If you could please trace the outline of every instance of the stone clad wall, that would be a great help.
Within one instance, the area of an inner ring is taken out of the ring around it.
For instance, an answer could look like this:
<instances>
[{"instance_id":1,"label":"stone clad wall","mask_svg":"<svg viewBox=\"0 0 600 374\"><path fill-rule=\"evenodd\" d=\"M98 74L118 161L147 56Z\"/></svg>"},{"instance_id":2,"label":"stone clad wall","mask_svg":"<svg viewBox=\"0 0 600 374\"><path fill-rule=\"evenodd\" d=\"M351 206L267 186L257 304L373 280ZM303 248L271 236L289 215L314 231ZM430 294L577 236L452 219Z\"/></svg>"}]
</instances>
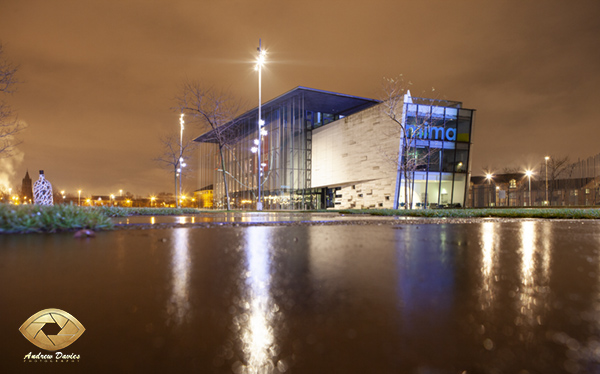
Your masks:
<instances>
[{"instance_id":1,"label":"stone clad wall","mask_svg":"<svg viewBox=\"0 0 600 374\"><path fill-rule=\"evenodd\" d=\"M381 105L373 107L323 126L313 131L312 139L312 187L316 188L325 187L342 187L337 193L336 208L392 208L396 177L396 168L400 135L399 127L386 116L381 110Z\"/></svg>"}]
</instances>

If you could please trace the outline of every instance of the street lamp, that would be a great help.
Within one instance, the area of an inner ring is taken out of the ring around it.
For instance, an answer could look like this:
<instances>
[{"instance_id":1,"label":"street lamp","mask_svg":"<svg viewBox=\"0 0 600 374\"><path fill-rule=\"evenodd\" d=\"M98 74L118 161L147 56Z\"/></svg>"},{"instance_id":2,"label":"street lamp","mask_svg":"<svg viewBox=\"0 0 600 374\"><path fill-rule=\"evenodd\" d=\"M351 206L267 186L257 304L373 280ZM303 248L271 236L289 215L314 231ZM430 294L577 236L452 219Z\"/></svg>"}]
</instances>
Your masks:
<instances>
[{"instance_id":1,"label":"street lamp","mask_svg":"<svg viewBox=\"0 0 600 374\"><path fill-rule=\"evenodd\" d=\"M491 173L487 173L486 176L486 178L488 182L488 206L491 206L491 181L493 176Z\"/></svg>"},{"instance_id":2,"label":"street lamp","mask_svg":"<svg viewBox=\"0 0 600 374\"><path fill-rule=\"evenodd\" d=\"M178 162L179 166L177 170L179 175L179 196L183 195L182 194L182 168L186 166L183 159L183 143L184 117L184 113L181 113L180 118L180 153ZM178 201L177 198L176 196L176 201Z\"/></svg>"},{"instance_id":3,"label":"street lamp","mask_svg":"<svg viewBox=\"0 0 600 374\"><path fill-rule=\"evenodd\" d=\"M81 206L81 192L83 191L79 190L78 191L78 206Z\"/></svg>"},{"instance_id":4,"label":"street lamp","mask_svg":"<svg viewBox=\"0 0 600 374\"><path fill-rule=\"evenodd\" d=\"M529 206L531 206L531 177L533 172L531 170L527 170L526 173L525 173L529 180Z\"/></svg>"},{"instance_id":5,"label":"street lamp","mask_svg":"<svg viewBox=\"0 0 600 374\"><path fill-rule=\"evenodd\" d=\"M548 161L550 158L551 157L547 156L545 158L545 163L546 169L545 174L545 182L546 186L545 197L546 204L549 205L548 194Z\"/></svg>"},{"instance_id":6,"label":"street lamp","mask_svg":"<svg viewBox=\"0 0 600 374\"><path fill-rule=\"evenodd\" d=\"M265 62L266 55L266 51L262 48L261 43L261 39L259 39L259 47L257 48L258 54L256 67L255 68L258 72L258 102L259 100L258 109L258 136L257 153L258 169L257 184L258 188L257 197L257 202L256 209L260 211L262 208L261 180L262 172L261 151L261 147L262 129L264 122L262 119L261 108L261 88L262 90L261 81L261 77L262 67Z\"/></svg>"}]
</instances>

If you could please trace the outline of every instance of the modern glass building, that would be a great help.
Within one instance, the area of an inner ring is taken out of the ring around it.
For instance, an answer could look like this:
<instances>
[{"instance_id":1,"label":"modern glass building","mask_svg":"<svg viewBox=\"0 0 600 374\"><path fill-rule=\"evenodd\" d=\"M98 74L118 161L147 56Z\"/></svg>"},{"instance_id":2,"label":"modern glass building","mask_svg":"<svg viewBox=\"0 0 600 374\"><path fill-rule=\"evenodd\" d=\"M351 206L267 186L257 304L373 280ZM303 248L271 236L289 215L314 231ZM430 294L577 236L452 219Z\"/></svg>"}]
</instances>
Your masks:
<instances>
[{"instance_id":1,"label":"modern glass building","mask_svg":"<svg viewBox=\"0 0 600 374\"><path fill-rule=\"evenodd\" d=\"M470 165L470 151L472 126L474 110L462 109L462 103L409 97L405 94L403 119L407 133L402 137L398 165L405 165L406 173L399 170L397 178L397 207L412 203L412 208L444 206L464 206L467 195ZM408 190L409 197L404 198Z\"/></svg>"},{"instance_id":2,"label":"modern glass building","mask_svg":"<svg viewBox=\"0 0 600 374\"><path fill-rule=\"evenodd\" d=\"M381 102L377 100L302 87L298 87L262 105L262 117L265 122L261 148L263 208L274 210L299 209L392 207L410 201L404 197L406 191L412 191L413 207L429 207L433 204L464 204L468 178L472 115L473 111L460 108L460 103L428 105L422 100L405 97L403 116L407 130L406 135L381 111ZM257 200L258 166L256 147L258 136L258 108L245 113L219 129L220 133L226 144L223 163L220 159L215 131L210 131L195 139L200 144L200 163L199 188L207 192L212 184L212 206L217 209L226 207L224 169L232 209L255 209ZM399 166L405 160L416 155L427 163L415 165L407 182L406 175Z\"/></svg>"}]
</instances>

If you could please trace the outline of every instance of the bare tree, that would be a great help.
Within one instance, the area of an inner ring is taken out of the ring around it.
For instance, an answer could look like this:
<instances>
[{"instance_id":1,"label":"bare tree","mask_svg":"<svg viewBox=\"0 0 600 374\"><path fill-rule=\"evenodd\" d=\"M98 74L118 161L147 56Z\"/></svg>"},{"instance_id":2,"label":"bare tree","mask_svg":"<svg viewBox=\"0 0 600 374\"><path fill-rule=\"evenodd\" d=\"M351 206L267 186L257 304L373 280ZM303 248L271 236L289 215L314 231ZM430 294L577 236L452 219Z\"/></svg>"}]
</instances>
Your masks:
<instances>
[{"instance_id":1,"label":"bare tree","mask_svg":"<svg viewBox=\"0 0 600 374\"><path fill-rule=\"evenodd\" d=\"M234 138L232 132L235 127L235 120L242 108L242 103L230 93L226 91L214 89L213 87L205 87L197 82L186 82L183 87L183 93L178 98L178 103L181 111L194 119L200 130L206 133L211 131L211 140L218 145L222 176L223 180L226 199L226 204L227 210L230 210L230 201L227 175L229 174L226 168L224 153L226 146L233 142Z\"/></svg>"},{"instance_id":2,"label":"bare tree","mask_svg":"<svg viewBox=\"0 0 600 374\"><path fill-rule=\"evenodd\" d=\"M419 140L427 139L428 130L432 120L433 120L431 110L428 114L415 116L417 122L406 123L404 113L405 95L410 93L408 88L413 84L405 81L402 75L395 78L384 78L383 88L382 90L384 94L382 109L385 115L398 125L400 140L399 152L402 156L397 158L397 170L401 175L404 182L404 205L405 209L410 209L413 205L414 183L414 175L417 170L426 169L432 158L436 153L439 154L439 149L432 147L429 143L427 147L419 147ZM441 100L433 99L427 99L427 105L433 105ZM397 206L396 202L399 197L395 196L395 206Z\"/></svg>"},{"instance_id":3,"label":"bare tree","mask_svg":"<svg viewBox=\"0 0 600 374\"><path fill-rule=\"evenodd\" d=\"M179 206L178 191L178 178L185 174L184 171L185 162L189 159L188 153L195 147L195 143L191 139L180 141L180 137L175 135L167 135L160 138L160 140L163 146L163 154L153 160L161 164L166 168L173 171L174 177L175 202L177 206Z\"/></svg>"},{"instance_id":4,"label":"bare tree","mask_svg":"<svg viewBox=\"0 0 600 374\"><path fill-rule=\"evenodd\" d=\"M504 174L514 174L523 173L522 168L517 167L513 166L505 166L504 168L503 166L501 173Z\"/></svg>"},{"instance_id":5,"label":"bare tree","mask_svg":"<svg viewBox=\"0 0 600 374\"><path fill-rule=\"evenodd\" d=\"M558 179L567 179L571 177L572 167L570 160L568 156L560 157L555 156L551 155L548 161L548 169L549 191L549 202L551 206L553 199L554 191L560 188L558 185Z\"/></svg>"},{"instance_id":6,"label":"bare tree","mask_svg":"<svg viewBox=\"0 0 600 374\"><path fill-rule=\"evenodd\" d=\"M18 133L24 129L24 125L15 116L11 107L5 100L5 96L11 94L15 91L15 87L17 83L16 77L17 67L13 65L4 57L4 53L2 45L0 43L0 92L2 96L0 99L0 158L11 157L14 149L19 143L15 138Z\"/></svg>"}]
</instances>

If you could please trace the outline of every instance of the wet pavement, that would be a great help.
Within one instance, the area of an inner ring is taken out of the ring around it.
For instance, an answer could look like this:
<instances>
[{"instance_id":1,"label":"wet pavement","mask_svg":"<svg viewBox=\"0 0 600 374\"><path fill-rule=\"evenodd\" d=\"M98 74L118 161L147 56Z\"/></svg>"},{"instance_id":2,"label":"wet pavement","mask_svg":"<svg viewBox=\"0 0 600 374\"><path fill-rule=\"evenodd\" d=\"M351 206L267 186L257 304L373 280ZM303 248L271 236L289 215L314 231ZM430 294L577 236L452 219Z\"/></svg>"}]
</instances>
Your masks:
<instances>
[{"instance_id":1,"label":"wet pavement","mask_svg":"<svg viewBox=\"0 0 600 374\"><path fill-rule=\"evenodd\" d=\"M262 224L214 219L210 228L173 217L156 222L174 225L170 229L124 230L98 233L95 238L75 239L72 233L48 235L0 235L0 299L2 303L0 330L0 372L46 372L315 373L600 373L600 222L571 220L407 220L358 217L265 215ZM23 359L26 354L48 354L25 339L18 329L31 315L45 308L59 308L73 315L86 329L80 338L61 352L81 356L74 363ZM134 223L144 228L154 227L147 216Z\"/></svg>"}]
</instances>

